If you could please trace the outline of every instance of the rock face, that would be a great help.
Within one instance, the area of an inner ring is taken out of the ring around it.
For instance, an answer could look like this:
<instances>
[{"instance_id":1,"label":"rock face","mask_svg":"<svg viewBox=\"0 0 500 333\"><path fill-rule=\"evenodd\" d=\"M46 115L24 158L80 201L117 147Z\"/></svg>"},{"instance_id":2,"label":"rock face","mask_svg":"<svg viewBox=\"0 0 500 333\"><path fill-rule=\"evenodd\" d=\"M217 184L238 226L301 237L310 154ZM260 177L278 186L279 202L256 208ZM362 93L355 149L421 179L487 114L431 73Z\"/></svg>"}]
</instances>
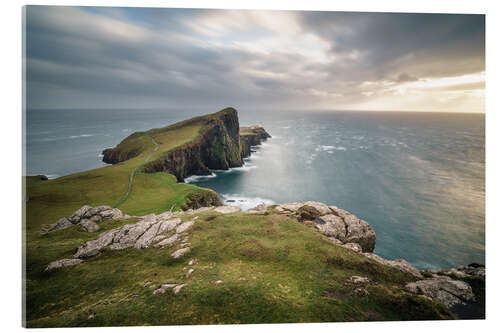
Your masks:
<instances>
[{"instance_id":1,"label":"rock face","mask_svg":"<svg viewBox=\"0 0 500 333\"><path fill-rule=\"evenodd\" d=\"M308 201L304 203L288 203L279 205L275 207L278 212L295 217L300 221L309 220L314 220L317 229L323 234L333 243L344 247L361 254L384 265L393 267L419 278L423 277L419 270L403 259L391 260L384 259L373 253L376 242L376 234L372 227L365 221L360 219L349 212L341 209L335 206L328 206L319 202Z\"/></svg>"},{"instance_id":2,"label":"rock face","mask_svg":"<svg viewBox=\"0 0 500 333\"><path fill-rule=\"evenodd\" d=\"M408 283L405 288L412 293L425 295L433 300L441 303L448 308L450 308L458 304L464 305L468 302L474 301L475 297L473 293L470 285L463 281L458 280L454 280L446 276L435 276L434 278Z\"/></svg>"},{"instance_id":3,"label":"rock face","mask_svg":"<svg viewBox=\"0 0 500 333\"><path fill-rule=\"evenodd\" d=\"M247 157L251 155L251 147L261 145L263 141L271 137L265 130L262 126L253 126L249 127L242 127L240 130L240 143L241 157L243 158Z\"/></svg>"},{"instance_id":4,"label":"rock face","mask_svg":"<svg viewBox=\"0 0 500 333\"><path fill-rule=\"evenodd\" d=\"M257 126L244 129L240 140L240 129L237 111L233 108L227 108L216 113L200 117L196 117L161 129L156 129L145 132L135 132L114 148L110 148L103 151L103 162L115 164L129 159L139 155L144 148L139 139L146 135L169 131L192 125L202 125L199 134L195 139L165 153L158 159L149 162L143 167L143 171L148 173L161 172L167 172L176 176L179 182L192 175L209 175L212 170L226 170L232 167L238 167L243 165L243 158L249 155L250 145L258 144L270 135L261 127Z\"/></svg>"},{"instance_id":5,"label":"rock face","mask_svg":"<svg viewBox=\"0 0 500 333\"><path fill-rule=\"evenodd\" d=\"M308 201L304 203L291 203L279 205L275 209L282 213L294 215L300 220L314 220L317 224L317 229L326 236L335 238L342 243L354 243L359 244L363 252L373 252L376 242L376 235L374 230L367 222L360 219L354 215L346 211L333 206L328 206L319 202Z\"/></svg>"},{"instance_id":6,"label":"rock face","mask_svg":"<svg viewBox=\"0 0 500 333\"><path fill-rule=\"evenodd\" d=\"M75 226L78 226L80 230L87 232L94 232L100 229L99 225L97 224L106 218L119 219L129 218L130 216L123 214L119 209L106 206L93 207L86 205L84 205L68 217L62 218L59 220L48 229L43 231L52 232Z\"/></svg>"}]
</instances>

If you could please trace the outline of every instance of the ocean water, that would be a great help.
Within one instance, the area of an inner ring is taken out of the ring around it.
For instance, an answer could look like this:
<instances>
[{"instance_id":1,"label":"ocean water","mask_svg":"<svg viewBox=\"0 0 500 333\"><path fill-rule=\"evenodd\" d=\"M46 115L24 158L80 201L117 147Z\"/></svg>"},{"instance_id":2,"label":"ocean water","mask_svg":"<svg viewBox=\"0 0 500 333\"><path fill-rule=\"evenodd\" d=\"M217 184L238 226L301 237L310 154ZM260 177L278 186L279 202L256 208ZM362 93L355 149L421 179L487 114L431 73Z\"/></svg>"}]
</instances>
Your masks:
<instances>
[{"instance_id":1,"label":"ocean water","mask_svg":"<svg viewBox=\"0 0 500 333\"><path fill-rule=\"evenodd\" d=\"M186 181L218 192L228 204L248 209L262 202L269 204L313 200L337 206L352 212L372 225L378 235L375 253L390 259L403 258L419 268L447 268L476 262L485 264L485 194L484 115L465 114L388 112L258 112L240 111L240 125L262 124L273 137L257 148L243 167L224 171L215 171L208 177L190 177ZM202 113L206 110L179 111L173 110L28 110L27 115L26 173L59 176L102 166L99 155L103 148L115 145L134 131L163 126Z\"/></svg>"}]
</instances>

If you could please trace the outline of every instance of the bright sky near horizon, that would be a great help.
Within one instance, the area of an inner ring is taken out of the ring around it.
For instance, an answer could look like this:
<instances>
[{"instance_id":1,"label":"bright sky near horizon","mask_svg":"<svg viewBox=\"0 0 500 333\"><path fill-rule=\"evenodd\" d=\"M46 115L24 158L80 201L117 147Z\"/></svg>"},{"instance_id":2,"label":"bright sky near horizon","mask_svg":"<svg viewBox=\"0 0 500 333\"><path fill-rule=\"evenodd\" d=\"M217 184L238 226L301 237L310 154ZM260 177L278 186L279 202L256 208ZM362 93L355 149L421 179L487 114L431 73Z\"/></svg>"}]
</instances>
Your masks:
<instances>
[{"instance_id":1,"label":"bright sky near horizon","mask_svg":"<svg viewBox=\"0 0 500 333\"><path fill-rule=\"evenodd\" d=\"M271 109L314 109L485 112L485 15L470 15L281 11L174 9L139 8L27 6L26 11L26 48L27 108L114 108L203 107L218 108L226 106Z\"/></svg>"}]
</instances>

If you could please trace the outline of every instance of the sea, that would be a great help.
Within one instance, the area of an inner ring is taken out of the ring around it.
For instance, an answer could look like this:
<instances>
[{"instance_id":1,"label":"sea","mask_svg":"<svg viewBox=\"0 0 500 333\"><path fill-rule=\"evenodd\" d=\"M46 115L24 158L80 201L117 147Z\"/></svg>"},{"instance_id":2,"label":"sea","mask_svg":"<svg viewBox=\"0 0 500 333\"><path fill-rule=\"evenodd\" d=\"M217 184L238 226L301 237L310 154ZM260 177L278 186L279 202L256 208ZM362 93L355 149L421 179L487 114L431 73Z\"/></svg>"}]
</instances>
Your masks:
<instances>
[{"instance_id":1,"label":"sea","mask_svg":"<svg viewBox=\"0 0 500 333\"><path fill-rule=\"evenodd\" d=\"M239 110L240 126L261 124L273 136L260 146L252 148L253 152L242 167L222 171L214 170L210 176L190 176L185 182L212 189L219 193L226 203L248 209L260 203L275 204L290 202L318 201L347 210L368 222L376 231L377 239L375 253L389 259L403 258L420 269L435 269L456 267L474 262L485 264L485 114L405 112L387 112L260 110ZM194 116L212 112L198 108L190 110L165 109L45 110L28 109L25 115L25 175L43 174L53 178L104 166L101 153L103 149L114 146L134 132L167 125Z\"/></svg>"}]
</instances>

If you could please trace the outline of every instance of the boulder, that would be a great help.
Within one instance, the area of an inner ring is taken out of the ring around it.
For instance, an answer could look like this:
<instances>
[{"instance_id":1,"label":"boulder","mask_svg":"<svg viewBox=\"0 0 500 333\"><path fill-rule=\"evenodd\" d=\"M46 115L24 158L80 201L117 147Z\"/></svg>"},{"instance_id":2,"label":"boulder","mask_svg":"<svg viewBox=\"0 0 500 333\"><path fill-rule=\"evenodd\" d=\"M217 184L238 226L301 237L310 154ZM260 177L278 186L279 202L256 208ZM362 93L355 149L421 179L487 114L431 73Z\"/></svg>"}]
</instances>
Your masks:
<instances>
[{"instance_id":1,"label":"boulder","mask_svg":"<svg viewBox=\"0 0 500 333\"><path fill-rule=\"evenodd\" d=\"M330 208L325 204L320 202L310 201L308 201L303 204L314 208L321 214L319 215L324 215L331 214L332 212Z\"/></svg>"},{"instance_id":2,"label":"boulder","mask_svg":"<svg viewBox=\"0 0 500 333\"><path fill-rule=\"evenodd\" d=\"M241 208L236 206L218 206L220 207L216 207L214 210L219 213L226 214L235 213L241 211Z\"/></svg>"},{"instance_id":3,"label":"boulder","mask_svg":"<svg viewBox=\"0 0 500 333\"><path fill-rule=\"evenodd\" d=\"M68 219L75 224L79 222L81 218L82 218L86 215L87 211L91 209L93 207L86 205L83 206L72 214Z\"/></svg>"},{"instance_id":4,"label":"boulder","mask_svg":"<svg viewBox=\"0 0 500 333\"><path fill-rule=\"evenodd\" d=\"M366 277L356 276L352 276L349 278L349 282L355 284L366 284L370 282L370 280Z\"/></svg>"},{"instance_id":5,"label":"boulder","mask_svg":"<svg viewBox=\"0 0 500 333\"><path fill-rule=\"evenodd\" d=\"M345 239L345 243L355 243L359 244L364 252L373 252L376 242L376 236L375 232L371 226L367 222L357 218L353 215L350 215L343 218L346 225L347 231Z\"/></svg>"},{"instance_id":6,"label":"boulder","mask_svg":"<svg viewBox=\"0 0 500 333\"><path fill-rule=\"evenodd\" d=\"M178 294L185 285L186 287L186 284L180 284L182 285L178 285L173 288L173 292L174 294Z\"/></svg>"},{"instance_id":7,"label":"boulder","mask_svg":"<svg viewBox=\"0 0 500 333\"><path fill-rule=\"evenodd\" d=\"M73 223L69 220L66 218L62 218L59 220L48 229L47 232L53 232L58 230L62 230L73 226Z\"/></svg>"},{"instance_id":8,"label":"boulder","mask_svg":"<svg viewBox=\"0 0 500 333\"><path fill-rule=\"evenodd\" d=\"M321 232L328 237L333 237L337 239L342 242L346 241L345 240L346 234L346 227L344 221L338 216L331 214L319 217L316 221L317 223L316 228Z\"/></svg>"},{"instance_id":9,"label":"boulder","mask_svg":"<svg viewBox=\"0 0 500 333\"><path fill-rule=\"evenodd\" d=\"M80 263L84 261L80 259L62 259L50 263L45 269L45 271L52 271L50 270L61 268L61 267L72 266Z\"/></svg>"},{"instance_id":10,"label":"boulder","mask_svg":"<svg viewBox=\"0 0 500 333\"><path fill-rule=\"evenodd\" d=\"M192 267L191 270L190 268L186 274L186 278L189 278L194 271L194 270Z\"/></svg>"},{"instance_id":11,"label":"boulder","mask_svg":"<svg viewBox=\"0 0 500 333\"><path fill-rule=\"evenodd\" d=\"M99 225L94 222L94 221L87 219L83 218L78 224L78 225L80 228L80 230L87 232L95 232L99 230L100 229Z\"/></svg>"},{"instance_id":12,"label":"boulder","mask_svg":"<svg viewBox=\"0 0 500 333\"><path fill-rule=\"evenodd\" d=\"M182 248L172 253L171 256L176 259L183 257L183 256L191 251L192 250L188 247L184 248Z\"/></svg>"},{"instance_id":13,"label":"boulder","mask_svg":"<svg viewBox=\"0 0 500 333\"><path fill-rule=\"evenodd\" d=\"M439 276L431 279L427 279L409 283L404 287L410 292L424 295L435 301L439 302L448 308L450 308L458 304L465 304L468 302L475 301L475 297L473 293L470 285L463 281L454 280L446 276Z\"/></svg>"}]
</instances>

